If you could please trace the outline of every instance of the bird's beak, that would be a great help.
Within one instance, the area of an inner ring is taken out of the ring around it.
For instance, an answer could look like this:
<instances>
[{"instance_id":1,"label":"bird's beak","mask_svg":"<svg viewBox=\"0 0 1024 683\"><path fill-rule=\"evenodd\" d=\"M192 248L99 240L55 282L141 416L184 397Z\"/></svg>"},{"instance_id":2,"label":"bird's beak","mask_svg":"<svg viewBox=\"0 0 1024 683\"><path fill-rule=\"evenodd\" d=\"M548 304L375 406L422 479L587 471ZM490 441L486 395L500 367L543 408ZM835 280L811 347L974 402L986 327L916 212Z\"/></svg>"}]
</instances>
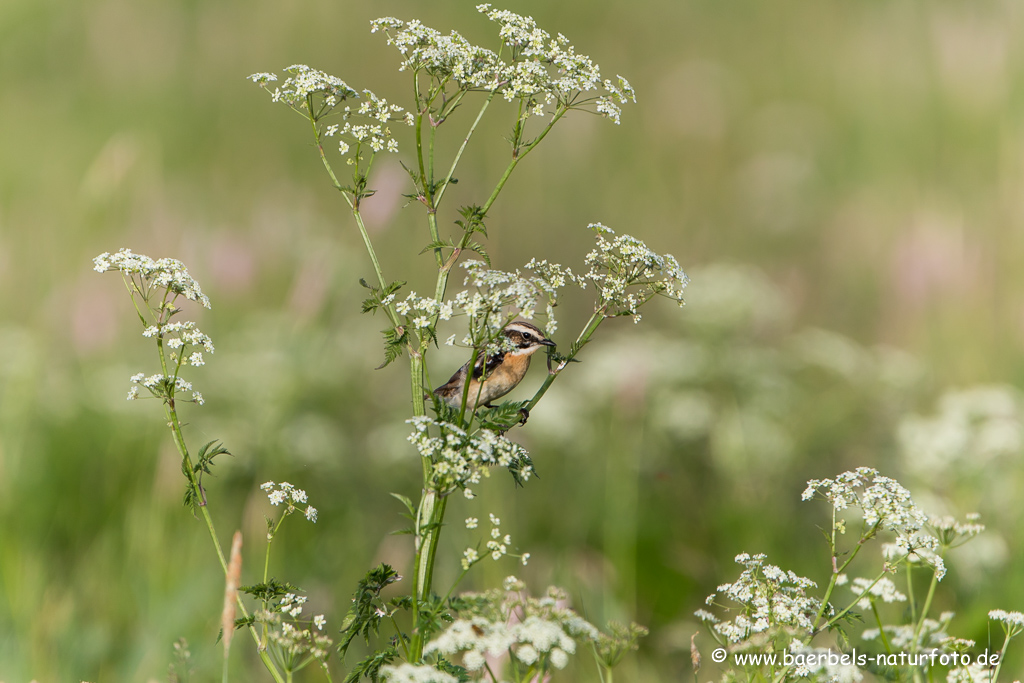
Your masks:
<instances>
[{"instance_id":1,"label":"bird's beak","mask_svg":"<svg viewBox=\"0 0 1024 683\"><path fill-rule=\"evenodd\" d=\"M539 343L546 346L555 347L556 343L550 340L545 338L546 339L542 339Z\"/></svg>"}]
</instances>

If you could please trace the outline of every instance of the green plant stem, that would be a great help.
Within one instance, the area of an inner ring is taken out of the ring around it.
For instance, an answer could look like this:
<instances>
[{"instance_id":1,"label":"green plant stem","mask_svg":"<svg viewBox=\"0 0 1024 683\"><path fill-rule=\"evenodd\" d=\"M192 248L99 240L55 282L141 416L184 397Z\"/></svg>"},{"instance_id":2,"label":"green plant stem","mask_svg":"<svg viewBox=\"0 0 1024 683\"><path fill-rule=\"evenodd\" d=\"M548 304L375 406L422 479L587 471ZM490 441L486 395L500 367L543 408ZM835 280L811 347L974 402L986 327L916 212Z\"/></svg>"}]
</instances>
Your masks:
<instances>
[{"instance_id":1,"label":"green plant stem","mask_svg":"<svg viewBox=\"0 0 1024 683\"><path fill-rule=\"evenodd\" d=\"M377 279L382 291L386 288L387 284L373 246L362 219L358 204L337 178L327 157L320 138L320 133L317 128L316 121L310 108L310 115L308 119L311 125L318 152L324 167L336 189L342 192L351 209L366 249L374 268ZM397 315L392 304L386 304L384 308L393 325L397 327L399 323Z\"/></svg>"},{"instance_id":2,"label":"green plant stem","mask_svg":"<svg viewBox=\"0 0 1024 683\"><path fill-rule=\"evenodd\" d=\"M910 563L906 563L907 571L908 602L912 621L916 623L917 615L916 604L912 576L913 567Z\"/></svg>"},{"instance_id":3,"label":"green plant stem","mask_svg":"<svg viewBox=\"0 0 1024 683\"><path fill-rule=\"evenodd\" d=\"M228 565L211 516L205 501L203 492L195 473L194 466L183 435L174 400L173 395L164 402L165 420L171 430L173 442L182 460L189 487L199 504L199 509L207 528L225 576L228 572ZM281 676L265 651L260 646L260 638L254 626L250 623L249 631L259 650L261 659L277 683L283 683ZM158 355L164 378L168 377L168 364L162 336L157 336ZM167 301L170 291L166 290L156 317L158 323L164 322L164 316L167 310ZM249 614L240 594L236 596L236 601L244 619L248 620ZM148 322L141 312L129 286L133 304L144 326L148 326ZM147 295L136 285L136 289L149 306Z\"/></svg>"},{"instance_id":4,"label":"green plant stem","mask_svg":"<svg viewBox=\"0 0 1024 683\"><path fill-rule=\"evenodd\" d=\"M514 150L513 157L487 201L481 209L482 215L486 215L504 186L512 172L520 161L526 157L544 138L550 131L556 122L568 111L568 107L562 105L556 111L547 125L538 136L537 138L520 150Z\"/></svg>"},{"instance_id":5,"label":"green plant stem","mask_svg":"<svg viewBox=\"0 0 1024 683\"><path fill-rule=\"evenodd\" d=\"M487 97L476 118L464 138L454 158L448 173L438 189L436 195L426 195L428 213L427 218L432 241L437 243L440 239L436 212L448 187L451 183L456 169L467 146L479 123L495 95L493 90ZM435 288L435 300L440 302L444 300L449 274L457 259L461 249L456 250L446 264L439 247L434 252L439 270ZM431 159L431 168L433 163Z\"/></svg>"},{"instance_id":6,"label":"green plant stem","mask_svg":"<svg viewBox=\"0 0 1024 683\"><path fill-rule=\"evenodd\" d=\"M575 348L566 358L564 362L560 367L550 371L545 380L525 408L528 412L533 409L548 390L555 379L569 363L590 340L593 334L604 320L608 305L603 304L597 308L574 343Z\"/></svg>"},{"instance_id":7,"label":"green plant stem","mask_svg":"<svg viewBox=\"0 0 1024 683\"><path fill-rule=\"evenodd\" d=\"M415 562L413 613L414 630L411 647L411 662L420 661L424 644L422 626L420 622L421 604L429 599L432 588L432 578L441 527L444 517L448 497L439 497L436 491L425 489L422 497L418 514L416 532L417 544ZM427 530L423 533L421 521L427 519Z\"/></svg>"},{"instance_id":8,"label":"green plant stem","mask_svg":"<svg viewBox=\"0 0 1024 683\"><path fill-rule=\"evenodd\" d=\"M811 629L812 634L819 633L818 625L828 605L833 591L834 591L838 577L855 558L863 547L866 540L872 537L877 530L878 524L861 536L854 549L844 563L840 567L835 567L836 558L835 551L836 547L835 542L835 511L833 508L833 532L831 544L831 553L834 569L829 584L814 622Z\"/></svg>"},{"instance_id":9,"label":"green plant stem","mask_svg":"<svg viewBox=\"0 0 1024 683\"><path fill-rule=\"evenodd\" d=\"M211 517L208 508L203 499L203 493L194 472L191 459L181 431L181 426L171 398L172 402L165 404L165 409L175 445L184 462L190 487L199 502L199 508L212 540L223 571L226 577L228 570L228 566ZM249 623L249 631L258 648L260 658L277 683L283 683L283 679L264 648L260 647L261 639L254 626ZM240 594L235 598L244 619L249 620L249 614ZM164 362L161 346L161 362Z\"/></svg>"},{"instance_id":10,"label":"green plant stem","mask_svg":"<svg viewBox=\"0 0 1024 683\"><path fill-rule=\"evenodd\" d=\"M872 611L878 625L881 639L887 654L892 656L893 652L888 638L885 633L883 624L880 617L875 601L871 601Z\"/></svg>"},{"instance_id":11,"label":"green plant stem","mask_svg":"<svg viewBox=\"0 0 1024 683\"><path fill-rule=\"evenodd\" d=\"M608 683L605 674L609 669L602 662L598 654L596 645L592 645L592 651L594 656L595 664L598 670L600 683ZM696 680L696 673L695 678Z\"/></svg>"},{"instance_id":12,"label":"green plant stem","mask_svg":"<svg viewBox=\"0 0 1024 683\"><path fill-rule=\"evenodd\" d=\"M386 289L387 283L384 277L371 240L370 239L361 216L360 210L354 205L346 193L345 197L352 207L352 213L375 271L377 279L382 291ZM399 324L399 320L392 303L384 306L386 312L393 325L397 327Z\"/></svg>"},{"instance_id":13,"label":"green plant stem","mask_svg":"<svg viewBox=\"0 0 1024 683\"><path fill-rule=\"evenodd\" d=\"M916 649L919 645L918 640L923 627L923 623L927 616L937 587L938 580L938 575L937 571L933 571L932 579L916 625L913 642Z\"/></svg>"},{"instance_id":14,"label":"green plant stem","mask_svg":"<svg viewBox=\"0 0 1024 683\"><path fill-rule=\"evenodd\" d=\"M485 101L478 113L473 123L466 134L453 160L452 164L448 173L444 180L439 187L433 201L433 204L435 208L439 205L447 189L451 182L457 167L466 148L478 125L493 99L495 95L496 91L491 91Z\"/></svg>"},{"instance_id":15,"label":"green plant stem","mask_svg":"<svg viewBox=\"0 0 1024 683\"><path fill-rule=\"evenodd\" d=\"M856 596L850 604L826 622L817 632L823 631L830 627L856 606L861 599L865 597L872 588L884 577L887 572L884 569L865 590ZM844 569L847 564L844 564ZM872 607L874 605L872 600Z\"/></svg>"},{"instance_id":16,"label":"green plant stem","mask_svg":"<svg viewBox=\"0 0 1024 683\"><path fill-rule=\"evenodd\" d=\"M1000 650L1000 654L999 661L994 671L991 679L991 683L998 683L998 677L1005 658L1005 653L1012 636L1010 631L1007 631L1005 640Z\"/></svg>"}]
</instances>

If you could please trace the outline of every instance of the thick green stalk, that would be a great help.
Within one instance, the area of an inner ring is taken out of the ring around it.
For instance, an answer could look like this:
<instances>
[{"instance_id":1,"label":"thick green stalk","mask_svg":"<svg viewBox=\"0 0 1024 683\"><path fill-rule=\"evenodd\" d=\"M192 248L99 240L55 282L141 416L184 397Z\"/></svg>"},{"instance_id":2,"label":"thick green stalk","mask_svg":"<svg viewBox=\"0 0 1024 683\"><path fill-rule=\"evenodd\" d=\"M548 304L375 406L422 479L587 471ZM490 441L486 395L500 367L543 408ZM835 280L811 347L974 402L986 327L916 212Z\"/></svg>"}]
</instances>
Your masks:
<instances>
[{"instance_id":1,"label":"thick green stalk","mask_svg":"<svg viewBox=\"0 0 1024 683\"><path fill-rule=\"evenodd\" d=\"M424 641L420 616L421 606L429 597L431 593L432 576L440 532L448 498L439 498L436 491L424 488L417 514L416 529L416 551L414 563L413 614L414 629L410 646L410 662L417 663L422 657ZM427 531L421 531L422 527L427 527Z\"/></svg>"}]
</instances>

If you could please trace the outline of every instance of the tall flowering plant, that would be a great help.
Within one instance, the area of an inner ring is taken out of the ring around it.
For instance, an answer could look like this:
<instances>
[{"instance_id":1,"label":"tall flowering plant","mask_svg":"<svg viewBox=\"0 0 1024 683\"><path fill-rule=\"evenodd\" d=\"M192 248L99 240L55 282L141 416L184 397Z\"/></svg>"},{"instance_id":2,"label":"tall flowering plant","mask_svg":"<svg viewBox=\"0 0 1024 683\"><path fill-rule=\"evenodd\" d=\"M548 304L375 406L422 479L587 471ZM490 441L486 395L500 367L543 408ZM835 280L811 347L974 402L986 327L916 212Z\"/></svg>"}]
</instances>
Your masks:
<instances>
[{"instance_id":1,"label":"tall flowering plant","mask_svg":"<svg viewBox=\"0 0 1024 683\"><path fill-rule=\"evenodd\" d=\"M950 517L929 516L915 504L907 488L872 468L861 467L830 479L810 480L801 498L805 501L822 500L830 505L831 524L823 528L831 564L827 585L819 592L817 582L768 563L765 554L740 553L734 560L744 568L737 581L721 584L705 601L714 611L701 609L696 612L717 645L712 654L713 661L724 666L724 680L770 681L774 683L796 680L858 682L871 674L877 679L920 682L938 680L943 672L948 683L996 683L1010 640L1024 631L1024 614L992 609L988 619L1003 630L1004 638L998 649L979 653L974 641L950 635L954 612L933 613L937 588L947 573L946 558L949 551L972 540L986 529L973 513L963 522ZM865 577L850 577L864 566L862 553L870 542L884 539L879 552L868 564L871 572ZM700 668L701 656L694 638L693 657L695 672ZM858 635L851 633L861 621L870 625ZM921 595L920 579L927 579L927 590Z\"/></svg>"},{"instance_id":2,"label":"tall flowering plant","mask_svg":"<svg viewBox=\"0 0 1024 683\"><path fill-rule=\"evenodd\" d=\"M412 100L401 106L310 66L294 65L277 74L257 73L249 78L305 120L330 183L340 194L365 247L371 272L363 312L384 314L388 322L383 335L383 368L403 358L408 362L412 411L409 439L423 475L419 500L393 493L407 508L414 551L410 594L387 600L381 592L404 577L383 563L360 580L336 642L324 634L325 616L303 620L304 595L268 575L270 545L286 517L297 511L314 523L318 515L302 490L286 482L264 484L270 503L282 509L279 517L268 521L268 544L262 582L227 591L224 612L249 631L273 680L290 680L296 671L315 661L332 681L332 654L337 652L348 671L344 680L450 682L480 679L545 680L583 645L593 650L602 681L612 679L612 668L646 631L640 626L613 625L604 634L569 608L565 594L555 589L536 599L512 576L499 591L455 595L456 585L478 562L514 557L525 565L530 555L518 551L492 511L488 538L462 552L460 576L442 598L433 578L439 540L453 493L473 500L475 486L496 467L509 470L518 484L527 484L534 469L527 451L509 437L609 318L627 316L639 323L641 307L658 295L680 304L687 278L676 259L599 223L588 225L596 244L575 269L537 258L512 271L493 268L486 247L489 212L514 171L569 112L588 112L619 123L623 106L636 100L632 88L624 78L609 79L563 35L542 30L533 19L483 4L476 8L498 27L493 49L474 45L455 31L445 34L420 22L384 17L369 26L399 52L399 68L412 80ZM231 586L234 563L223 557L201 478L225 449L216 441L192 456L177 416L178 402L204 400L178 373L184 367L201 365L214 345L189 323L171 322L178 296L209 304L179 262L153 260L124 251L96 258L97 271L120 271L144 323L144 335L156 341L162 372L134 376L130 399L148 393L162 401L187 480L186 502L203 516ZM591 317L568 345L547 352L547 377L530 400L479 405L464 399L457 408L433 396L429 380L431 352L441 341L464 350L469 369L479 367L483 379L513 346L504 329L516 319L542 321L550 337L556 332L555 306L562 291L572 286L593 294ZM408 143L412 150L406 163L412 196L424 211L424 252L434 269L433 282L414 291L407 280L387 276L387 252L379 251L363 221L362 203L373 195L372 168L379 154L400 154ZM440 221L456 182L455 172L496 99L510 128L508 162L484 201L459 206L448 229ZM455 124L461 142L451 159L440 159L437 142ZM354 664L345 658L357 640L372 644L369 655ZM461 271L461 288L451 292L450 278ZM478 529L480 519L470 515L465 527ZM249 610L245 594L259 603ZM225 635L233 628L225 616Z\"/></svg>"}]
</instances>

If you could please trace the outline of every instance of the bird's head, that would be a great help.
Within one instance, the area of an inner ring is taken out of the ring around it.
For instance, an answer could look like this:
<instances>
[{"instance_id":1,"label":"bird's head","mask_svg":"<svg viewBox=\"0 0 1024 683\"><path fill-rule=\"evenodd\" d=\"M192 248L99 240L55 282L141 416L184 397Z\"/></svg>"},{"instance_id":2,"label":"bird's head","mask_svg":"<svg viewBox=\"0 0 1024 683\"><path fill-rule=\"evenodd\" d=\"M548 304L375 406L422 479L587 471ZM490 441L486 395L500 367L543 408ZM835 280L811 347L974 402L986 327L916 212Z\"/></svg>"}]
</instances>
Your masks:
<instances>
[{"instance_id":1,"label":"bird's head","mask_svg":"<svg viewBox=\"0 0 1024 683\"><path fill-rule=\"evenodd\" d=\"M504 333L516 350L511 352L516 355L531 355L543 346L555 347L554 342L546 338L542 330L530 323L523 321L517 321L509 324L504 328Z\"/></svg>"}]
</instances>

